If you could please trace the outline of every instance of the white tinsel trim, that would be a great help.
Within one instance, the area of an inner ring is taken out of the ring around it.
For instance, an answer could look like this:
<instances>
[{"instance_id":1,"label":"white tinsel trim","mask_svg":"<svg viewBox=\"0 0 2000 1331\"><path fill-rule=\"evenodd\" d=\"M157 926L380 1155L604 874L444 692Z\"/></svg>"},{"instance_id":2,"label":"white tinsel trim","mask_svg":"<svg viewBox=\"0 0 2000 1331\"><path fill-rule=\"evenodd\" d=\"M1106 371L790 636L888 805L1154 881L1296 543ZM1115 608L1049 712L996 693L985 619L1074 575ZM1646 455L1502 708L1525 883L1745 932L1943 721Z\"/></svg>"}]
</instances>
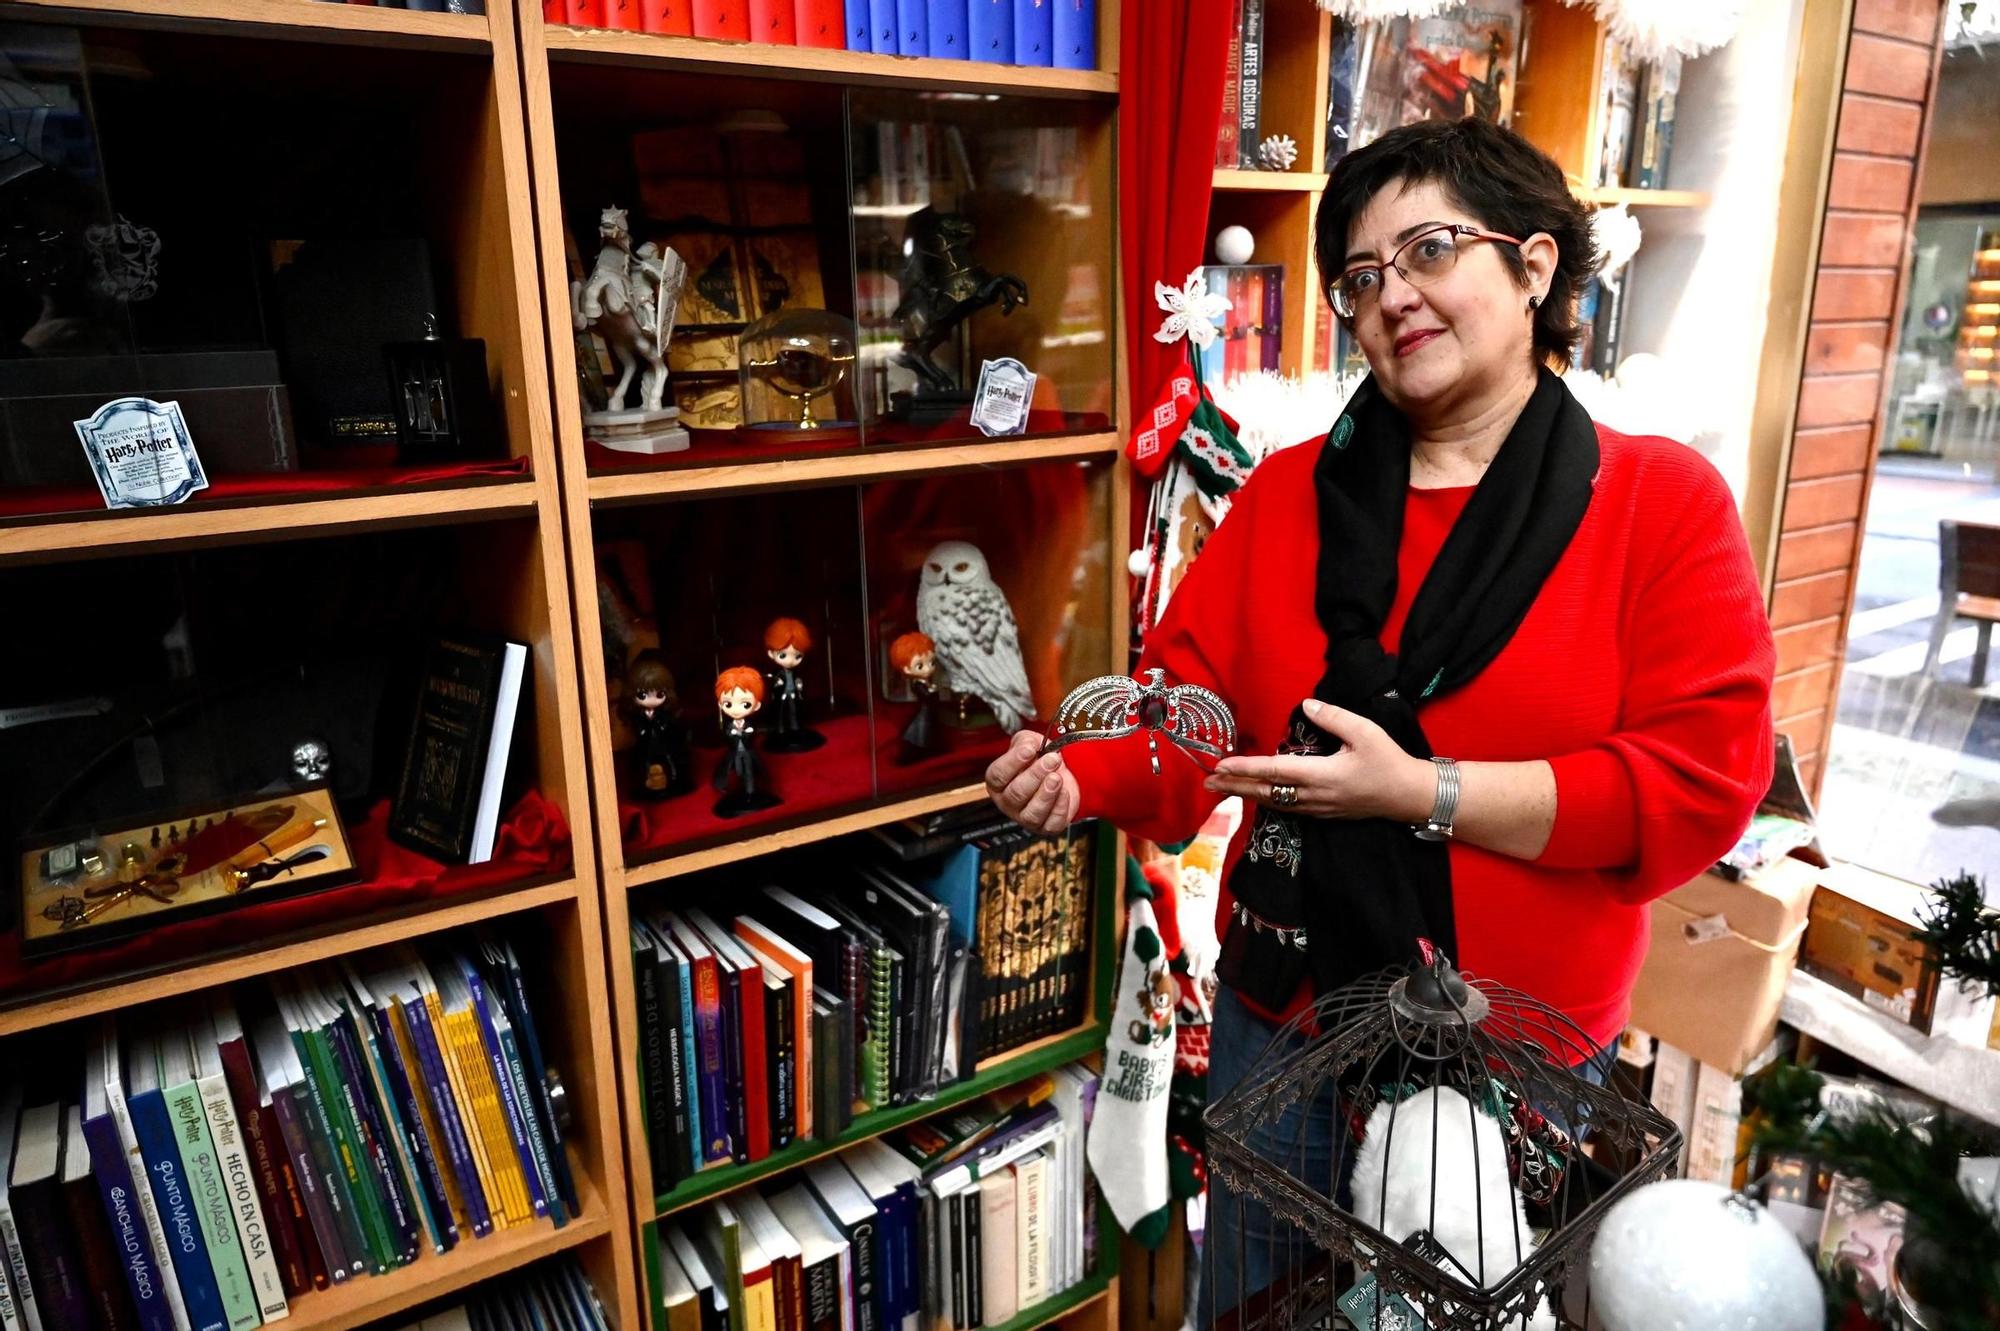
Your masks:
<instances>
[{"instance_id":1,"label":"white tinsel trim","mask_svg":"<svg viewBox=\"0 0 2000 1331\"><path fill-rule=\"evenodd\" d=\"M1603 260L1598 275L1606 285L1615 289L1619 283L1621 272L1639 250L1642 238L1640 224L1623 202L1613 206L1596 209L1591 216L1592 233Z\"/></svg>"},{"instance_id":2,"label":"white tinsel trim","mask_svg":"<svg viewBox=\"0 0 2000 1331\"><path fill-rule=\"evenodd\" d=\"M1238 422L1238 441L1258 461L1277 450L1324 437L1359 381L1359 376L1345 378L1319 371L1299 378L1262 371L1232 376L1214 394L1217 405Z\"/></svg>"},{"instance_id":3,"label":"white tinsel trim","mask_svg":"<svg viewBox=\"0 0 2000 1331\"><path fill-rule=\"evenodd\" d=\"M1316 0L1319 7L1337 17L1355 24L1399 18L1427 18L1454 7L1462 0Z\"/></svg>"},{"instance_id":4,"label":"white tinsel trim","mask_svg":"<svg viewBox=\"0 0 2000 1331\"><path fill-rule=\"evenodd\" d=\"M1609 32L1632 56L1647 62L1658 61L1671 52L1692 58L1729 43L1740 25L1743 0L1564 0L1572 6L1587 3L1593 7Z\"/></svg>"}]
</instances>

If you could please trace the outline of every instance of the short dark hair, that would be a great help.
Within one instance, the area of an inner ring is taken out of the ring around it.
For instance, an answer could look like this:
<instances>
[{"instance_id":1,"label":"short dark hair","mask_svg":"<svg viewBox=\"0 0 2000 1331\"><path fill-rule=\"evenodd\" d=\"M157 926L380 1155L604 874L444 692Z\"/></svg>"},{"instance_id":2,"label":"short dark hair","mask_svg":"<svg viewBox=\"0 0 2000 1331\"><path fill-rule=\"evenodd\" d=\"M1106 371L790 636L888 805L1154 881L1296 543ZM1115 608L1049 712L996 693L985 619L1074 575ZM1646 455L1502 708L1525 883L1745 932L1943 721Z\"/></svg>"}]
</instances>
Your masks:
<instances>
[{"instance_id":1,"label":"short dark hair","mask_svg":"<svg viewBox=\"0 0 2000 1331\"><path fill-rule=\"evenodd\" d=\"M1448 192L1484 228L1525 239L1539 231L1554 238L1559 255L1548 293L1533 319L1533 343L1540 356L1565 363L1583 334L1576 313L1577 296L1602 262L1591 228L1590 210L1575 197L1558 165L1519 134L1487 121L1469 117L1455 121L1425 120L1392 130L1342 157L1331 174L1316 215L1315 252L1327 300L1345 265L1350 226L1375 195L1391 185L1434 182ZM1498 252L1524 287L1527 269L1517 248L1498 245Z\"/></svg>"}]
</instances>

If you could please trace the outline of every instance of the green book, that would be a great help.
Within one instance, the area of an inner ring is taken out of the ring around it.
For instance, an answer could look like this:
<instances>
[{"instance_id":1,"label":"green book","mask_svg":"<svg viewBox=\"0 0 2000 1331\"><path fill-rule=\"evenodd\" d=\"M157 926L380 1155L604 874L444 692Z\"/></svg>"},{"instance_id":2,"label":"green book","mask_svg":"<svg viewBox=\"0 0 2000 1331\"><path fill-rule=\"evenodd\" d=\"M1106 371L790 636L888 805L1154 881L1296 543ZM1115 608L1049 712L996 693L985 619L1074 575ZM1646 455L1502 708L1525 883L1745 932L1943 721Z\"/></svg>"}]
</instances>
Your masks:
<instances>
[{"instance_id":1,"label":"green book","mask_svg":"<svg viewBox=\"0 0 2000 1331\"><path fill-rule=\"evenodd\" d=\"M261 1325L259 1301L236 1227L233 1206L210 1131L201 1092L196 1083L194 1062L187 1028L172 1023L160 1031L158 1045L160 1083L208 1257L231 1331L248 1331Z\"/></svg>"},{"instance_id":2,"label":"green book","mask_svg":"<svg viewBox=\"0 0 2000 1331\"><path fill-rule=\"evenodd\" d=\"M708 1264L725 1293L727 1308L728 1331L747 1331L747 1322L742 1259L742 1237L740 1223L734 1210L725 1201L717 1200L705 1207L699 1215L698 1237L709 1260Z\"/></svg>"},{"instance_id":3,"label":"green book","mask_svg":"<svg viewBox=\"0 0 2000 1331\"><path fill-rule=\"evenodd\" d=\"M352 1123L347 1115L340 1081L332 1075L323 1036L302 994L292 990L280 998L281 1011L300 1058L313 1107L331 1139L339 1184L348 1197L372 1273L380 1275L390 1269L392 1251L377 1203L368 1187Z\"/></svg>"}]
</instances>

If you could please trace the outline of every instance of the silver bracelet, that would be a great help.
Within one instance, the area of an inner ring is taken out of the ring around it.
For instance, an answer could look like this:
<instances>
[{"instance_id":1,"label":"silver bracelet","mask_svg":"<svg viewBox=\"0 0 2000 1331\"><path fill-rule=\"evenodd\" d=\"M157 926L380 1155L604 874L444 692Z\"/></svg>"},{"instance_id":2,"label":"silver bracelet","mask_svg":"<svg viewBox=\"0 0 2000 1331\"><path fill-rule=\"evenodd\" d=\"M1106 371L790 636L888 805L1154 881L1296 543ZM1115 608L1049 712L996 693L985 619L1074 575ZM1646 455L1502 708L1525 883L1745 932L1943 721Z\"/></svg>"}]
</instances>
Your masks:
<instances>
[{"instance_id":1,"label":"silver bracelet","mask_svg":"<svg viewBox=\"0 0 2000 1331\"><path fill-rule=\"evenodd\" d=\"M1450 758L1434 757L1431 760L1437 772L1438 784L1432 811L1426 823L1414 829L1417 838L1429 841L1444 841L1454 837L1454 822L1460 794L1460 775L1457 763Z\"/></svg>"}]
</instances>

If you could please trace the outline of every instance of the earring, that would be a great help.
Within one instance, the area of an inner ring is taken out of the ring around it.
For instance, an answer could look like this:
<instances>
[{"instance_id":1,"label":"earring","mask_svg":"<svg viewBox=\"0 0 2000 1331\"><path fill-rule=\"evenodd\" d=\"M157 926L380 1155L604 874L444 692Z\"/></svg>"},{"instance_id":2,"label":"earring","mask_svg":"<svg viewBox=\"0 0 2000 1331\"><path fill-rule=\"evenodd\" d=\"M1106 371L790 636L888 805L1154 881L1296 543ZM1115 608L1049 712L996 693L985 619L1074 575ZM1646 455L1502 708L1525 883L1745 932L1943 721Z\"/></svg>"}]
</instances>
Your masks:
<instances>
[{"instance_id":1,"label":"earring","mask_svg":"<svg viewBox=\"0 0 2000 1331\"><path fill-rule=\"evenodd\" d=\"M1542 297L1538 295L1528 297L1527 306L1530 311L1538 309L1542 301Z\"/></svg>"}]
</instances>

